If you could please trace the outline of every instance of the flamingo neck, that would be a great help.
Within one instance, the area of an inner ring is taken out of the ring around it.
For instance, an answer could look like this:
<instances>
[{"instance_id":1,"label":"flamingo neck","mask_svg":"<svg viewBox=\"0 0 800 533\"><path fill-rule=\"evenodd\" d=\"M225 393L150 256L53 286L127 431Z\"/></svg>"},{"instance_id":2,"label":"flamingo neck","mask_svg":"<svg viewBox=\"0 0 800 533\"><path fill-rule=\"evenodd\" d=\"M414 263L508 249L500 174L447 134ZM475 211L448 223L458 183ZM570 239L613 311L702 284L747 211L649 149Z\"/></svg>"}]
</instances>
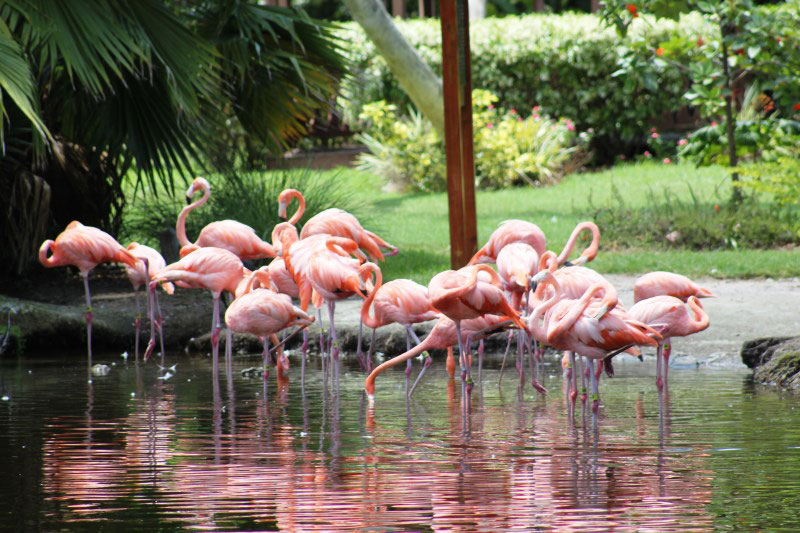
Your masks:
<instances>
[{"instance_id":1,"label":"flamingo neck","mask_svg":"<svg viewBox=\"0 0 800 533\"><path fill-rule=\"evenodd\" d=\"M372 291L363 302L361 310L361 319L370 329L376 329L382 325L377 320L377 319L370 316L370 309L377 294L382 285L382 274L379 268L373 263L365 263L359 270L374 272L376 277L375 285Z\"/></svg>"},{"instance_id":2,"label":"flamingo neck","mask_svg":"<svg viewBox=\"0 0 800 533\"><path fill-rule=\"evenodd\" d=\"M176 234L179 244L183 247L192 244L188 239L186 234L185 221L190 211L204 204L208 201L210 194L210 189L204 185L200 185L203 194L201 198L184 207L179 214L176 226Z\"/></svg>"},{"instance_id":3,"label":"flamingo neck","mask_svg":"<svg viewBox=\"0 0 800 533\"><path fill-rule=\"evenodd\" d=\"M436 348L434 339L432 339L433 330L422 342L410 350L387 361L375 368L365 380L365 389L369 397L372 398L374 394L375 384L375 379L386 370L417 356L427 350Z\"/></svg>"},{"instance_id":4,"label":"flamingo neck","mask_svg":"<svg viewBox=\"0 0 800 533\"><path fill-rule=\"evenodd\" d=\"M599 229L593 222L587 221L579 224L575 227L569 239L561 253L557 259L557 264L562 265L566 262L572 252L581 233L586 230L590 230L592 234L592 240L589 246L581 254L581 263L585 263L594 259L599 248L599 244L600 234Z\"/></svg>"},{"instance_id":5,"label":"flamingo neck","mask_svg":"<svg viewBox=\"0 0 800 533\"><path fill-rule=\"evenodd\" d=\"M578 301L570 308L568 313L555 323L549 323L547 338L548 342L559 337L574 326L577 321L584 313L586 309L597 292L605 289L601 283L591 285Z\"/></svg>"},{"instance_id":6,"label":"flamingo neck","mask_svg":"<svg viewBox=\"0 0 800 533\"><path fill-rule=\"evenodd\" d=\"M298 201L298 208L297 210L288 221L290 224L295 225L297 224L303 215L306 207L305 200L301 192L293 189L284 197L287 204L295 197Z\"/></svg>"},{"instance_id":7,"label":"flamingo neck","mask_svg":"<svg viewBox=\"0 0 800 533\"><path fill-rule=\"evenodd\" d=\"M554 277L550 276L537 287L536 296L541 299L544 295L544 291L547 284L552 285L554 290L552 296L548 299L543 301L536 306L529 319L528 327L532 335L539 340L544 341L546 338L546 331L544 326L540 325L540 321L546 312L550 310L562 297L562 289L557 281Z\"/></svg>"},{"instance_id":8,"label":"flamingo neck","mask_svg":"<svg viewBox=\"0 0 800 533\"><path fill-rule=\"evenodd\" d=\"M688 305L692 312L692 316L691 318L692 324L696 331L701 331L707 328L709 324L709 317L696 297L693 296L688 299Z\"/></svg>"},{"instance_id":9,"label":"flamingo neck","mask_svg":"<svg viewBox=\"0 0 800 533\"><path fill-rule=\"evenodd\" d=\"M545 270L549 270L550 272L554 272L558 265L558 259L555 253L549 250L543 253L540 257L537 271L540 272Z\"/></svg>"},{"instance_id":10,"label":"flamingo neck","mask_svg":"<svg viewBox=\"0 0 800 533\"><path fill-rule=\"evenodd\" d=\"M48 253L55 241L51 240L47 240L40 246L38 258L41 264L46 267L50 267L57 266L55 259L55 254L49 257L48 258Z\"/></svg>"}]
</instances>

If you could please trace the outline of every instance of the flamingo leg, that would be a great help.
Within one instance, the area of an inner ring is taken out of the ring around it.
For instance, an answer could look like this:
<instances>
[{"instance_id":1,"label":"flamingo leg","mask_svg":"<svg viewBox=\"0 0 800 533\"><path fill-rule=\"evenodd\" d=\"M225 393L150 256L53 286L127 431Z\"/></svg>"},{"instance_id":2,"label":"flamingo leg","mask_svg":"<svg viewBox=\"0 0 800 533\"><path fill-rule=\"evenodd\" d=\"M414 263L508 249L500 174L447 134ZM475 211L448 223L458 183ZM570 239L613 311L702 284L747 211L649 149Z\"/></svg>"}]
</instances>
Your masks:
<instances>
[{"instance_id":1,"label":"flamingo leg","mask_svg":"<svg viewBox=\"0 0 800 533\"><path fill-rule=\"evenodd\" d=\"M432 358L428 355L423 366L423 368L420 372L408 393L409 398L412 396L414 391L428 367L432 365Z\"/></svg>"},{"instance_id":2,"label":"flamingo leg","mask_svg":"<svg viewBox=\"0 0 800 533\"><path fill-rule=\"evenodd\" d=\"M306 359L306 354L308 346L308 328L303 329L303 342L301 350L301 387L304 387L304 382Z\"/></svg>"},{"instance_id":3,"label":"flamingo leg","mask_svg":"<svg viewBox=\"0 0 800 533\"><path fill-rule=\"evenodd\" d=\"M162 367L164 364L165 350L164 346L163 323L163 317L158 300L157 293L154 287L153 294L153 299L152 304L154 305L155 311L156 328L158 332L160 341L162 363Z\"/></svg>"},{"instance_id":4,"label":"flamingo leg","mask_svg":"<svg viewBox=\"0 0 800 533\"><path fill-rule=\"evenodd\" d=\"M139 354L140 335L141 317L141 309L140 294L138 286L134 291L135 295L136 312L135 323L135 358L138 362Z\"/></svg>"},{"instance_id":5,"label":"flamingo leg","mask_svg":"<svg viewBox=\"0 0 800 533\"><path fill-rule=\"evenodd\" d=\"M501 365L500 374L498 384L499 386L502 382L504 371L505 364L508 353L509 353L512 342L514 336L513 331L509 331L506 348L505 349Z\"/></svg>"},{"instance_id":6,"label":"flamingo leg","mask_svg":"<svg viewBox=\"0 0 800 533\"><path fill-rule=\"evenodd\" d=\"M671 353L671 339L668 338L664 340L664 345L663 356L664 360L663 377L664 385L666 388L668 381L669 364L669 360Z\"/></svg>"},{"instance_id":7,"label":"flamingo leg","mask_svg":"<svg viewBox=\"0 0 800 533\"><path fill-rule=\"evenodd\" d=\"M523 331L519 330L517 336L517 346L516 363L516 367L518 372L519 380L520 385L524 388L525 377L523 357L523 343L521 339L522 332Z\"/></svg>"},{"instance_id":8,"label":"flamingo leg","mask_svg":"<svg viewBox=\"0 0 800 533\"><path fill-rule=\"evenodd\" d=\"M372 329L370 344L367 356L367 373L371 372L372 359L374 351L375 341L376 329Z\"/></svg>"},{"instance_id":9,"label":"flamingo leg","mask_svg":"<svg viewBox=\"0 0 800 533\"><path fill-rule=\"evenodd\" d=\"M339 349L337 337L335 327L334 321L335 307L335 301L331 299L328 303L328 310L330 325L330 353L332 361L339 361Z\"/></svg>"},{"instance_id":10,"label":"flamingo leg","mask_svg":"<svg viewBox=\"0 0 800 533\"><path fill-rule=\"evenodd\" d=\"M521 333L526 342L529 356L529 361L532 375L531 380L532 387L542 395L546 395L547 389L539 382L537 377L540 369L539 364L536 360L535 351L530 337L522 330Z\"/></svg>"},{"instance_id":11,"label":"flamingo leg","mask_svg":"<svg viewBox=\"0 0 800 533\"><path fill-rule=\"evenodd\" d=\"M571 377L570 400L573 412L574 412L576 404L578 393L577 382L577 378L579 371L577 364L576 354L570 350L569 355L570 363L570 367L572 371Z\"/></svg>"},{"instance_id":12,"label":"flamingo leg","mask_svg":"<svg viewBox=\"0 0 800 533\"><path fill-rule=\"evenodd\" d=\"M226 372L230 372L232 369L232 330L226 326L226 344L225 348L226 368ZM233 299L233 295L229 293L226 296L228 306L232 303ZM222 322L220 322L220 327L222 326Z\"/></svg>"},{"instance_id":13,"label":"flamingo leg","mask_svg":"<svg viewBox=\"0 0 800 533\"><path fill-rule=\"evenodd\" d=\"M264 382L267 382L269 378L270 366L269 339L265 336L261 337L263 349L262 354L262 374Z\"/></svg>"},{"instance_id":14,"label":"flamingo leg","mask_svg":"<svg viewBox=\"0 0 800 533\"><path fill-rule=\"evenodd\" d=\"M656 372L656 385L659 392L663 389L663 379L662 375L663 371L662 368L663 362L662 360L664 348L664 342L662 341L658 343L657 351Z\"/></svg>"},{"instance_id":15,"label":"flamingo leg","mask_svg":"<svg viewBox=\"0 0 800 533\"><path fill-rule=\"evenodd\" d=\"M468 396L471 391L471 379L468 380L467 353L466 353L461 330L460 320L456 320L455 323L456 330L459 347L459 358L461 370L462 386L462 397L464 400L466 411L469 407L469 400Z\"/></svg>"},{"instance_id":16,"label":"flamingo leg","mask_svg":"<svg viewBox=\"0 0 800 533\"><path fill-rule=\"evenodd\" d=\"M359 326L357 344L356 356L362 368L362 369L366 370L366 363L364 359L364 356L362 348L363 326L363 321L361 318L359 321Z\"/></svg>"},{"instance_id":17,"label":"flamingo leg","mask_svg":"<svg viewBox=\"0 0 800 533\"><path fill-rule=\"evenodd\" d=\"M219 338L221 329L220 320L220 314L219 297L215 295L214 300L212 316L211 341L212 349L212 364L214 375L218 374L219 368L218 354L219 342Z\"/></svg>"},{"instance_id":18,"label":"flamingo leg","mask_svg":"<svg viewBox=\"0 0 800 533\"><path fill-rule=\"evenodd\" d=\"M408 359L406 363L405 376L405 380L406 394L408 397L409 393L410 377L412 370L413 362L412 364L412 359ZM406 343L406 350L407 352L411 350L411 338L408 332L407 328L405 333Z\"/></svg>"},{"instance_id":19,"label":"flamingo leg","mask_svg":"<svg viewBox=\"0 0 800 533\"><path fill-rule=\"evenodd\" d=\"M322 320L321 307L316 309L317 322L319 325L320 331L319 342L320 348L320 352L324 358L326 350L326 346L324 340L324 329L322 324Z\"/></svg>"},{"instance_id":20,"label":"flamingo leg","mask_svg":"<svg viewBox=\"0 0 800 533\"><path fill-rule=\"evenodd\" d=\"M482 381L481 376L483 359L485 348L483 339L479 340L478 353L478 382L481 383Z\"/></svg>"},{"instance_id":21,"label":"flamingo leg","mask_svg":"<svg viewBox=\"0 0 800 533\"><path fill-rule=\"evenodd\" d=\"M588 362L588 368L590 373L592 392L592 402L591 407L593 415L597 415L598 414L600 402L599 397L599 389L598 378L597 374L594 370L593 365L594 362L590 357L587 362Z\"/></svg>"},{"instance_id":22,"label":"flamingo leg","mask_svg":"<svg viewBox=\"0 0 800 533\"><path fill-rule=\"evenodd\" d=\"M581 396L582 408L585 410L587 402L588 396L589 383L587 383L587 379L589 368L588 361L583 356L579 356L578 362L579 361L581 380Z\"/></svg>"},{"instance_id":23,"label":"flamingo leg","mask_svg":"<svg viewBox=\"0 0 800 533\"><path fill-rule=\"evenodd\" d=\"M88 364L88 383L92 383L91 373L92 365L92 353L91 330L93 316L90 291L88 281L88 271L86 274L82 273L84 283L86 303L87 309L85 317L87 332L87 342Z\"/></svg>"}]
</instances>

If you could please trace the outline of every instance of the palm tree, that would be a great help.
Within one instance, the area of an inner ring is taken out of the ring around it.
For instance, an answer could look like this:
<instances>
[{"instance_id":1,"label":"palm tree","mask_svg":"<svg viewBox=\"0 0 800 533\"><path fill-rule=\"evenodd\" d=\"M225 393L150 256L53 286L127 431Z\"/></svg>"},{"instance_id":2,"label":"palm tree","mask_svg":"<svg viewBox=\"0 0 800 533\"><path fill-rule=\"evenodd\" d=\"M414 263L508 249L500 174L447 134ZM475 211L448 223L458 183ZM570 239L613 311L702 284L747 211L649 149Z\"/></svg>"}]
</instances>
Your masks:
<instances>
[{"instance_id":1,"label":"palm tree","mask_svg":"<svg viewBox=\"0 0 800 533\"><path fill-rule=\"evenodd\" d=\"M248 139L247 145L277 151L291 139L304 134L306 121L335 94L346 64L330 24L310 19L301 10L264 6L242 0L208 0L197 2L154 0L86 0L78 4L45 0L4 0L0 7L0 113L2 117L0 167L0 208L16 225L1 232L1 247L14 264L0 260L6 270L19 272L32 257L44 229L62 227L73 218L116 232L124 205L122 178L129 173L155 190L164 188L173 193L173 174L186 175L194 168L209 166L208 154L227 154L227 158L214 157L215 164L233 165L241 156L223 132L238 128Z\"/></svg>"}]
</instances>

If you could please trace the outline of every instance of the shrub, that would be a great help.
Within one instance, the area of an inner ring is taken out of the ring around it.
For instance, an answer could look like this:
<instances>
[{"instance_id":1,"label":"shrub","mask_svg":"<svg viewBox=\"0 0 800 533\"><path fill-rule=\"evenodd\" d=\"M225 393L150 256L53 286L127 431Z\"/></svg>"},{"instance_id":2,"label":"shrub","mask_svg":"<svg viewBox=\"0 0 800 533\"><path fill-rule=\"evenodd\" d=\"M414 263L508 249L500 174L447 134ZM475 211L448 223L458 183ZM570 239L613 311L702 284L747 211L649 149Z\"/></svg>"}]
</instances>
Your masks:
<instances>
[{"instance_id":1,"label":"shrub","mask_svg":"<svg viewBox=\"0 0 800 533\"><path fill-rule=\"evenodd\" d=\"M769 194L780 206L800 205L800 158L800 153L793 157L788 155L778 156L775 160L763 161L734 169L740 176L740 181L733 185L759 193Z\"/></svg>"},{"instance_id":2,"label":"shrub","mask_svg":"<svg viewBox=\"0 0 800 533\"><path fill-rule=\"evenodd\" d=\"M302 191L307 203L305 213L298 227L315 214L332 207L348 210L360 218L359 208L352 195L339 184L336 175L323 176L305 168L304 170L281 170L264 173L253 172L237 174L207 176L211 185L211 196L206 204L192 211L186 220L187 234L193 241L204 226L215 220L234 219L252 227L262 240L271 241L272 228L279 222L277 197L283 189L291 187ZM158 248L160 236L164 231L175 227L178 214L185 204L184 196L179 194L175 199L148 194L129 200L129 206L125 213L121 243L133 240Z\"/></svg>"},{"instance_id":3,"label":"shrub","mask_svg":"<svg viewBox=\"0 0 800 533\"><path fill-rule=\"evenodd\" d=\"M741 248L765 248L800 243L800 210L793 206L778 208L773 204L760 202L754 197L746 198L741 204L733 205L716 198L699 199L692 191L690 202L681 200L672 192L664 191L662 195L651 192L648 206L644 208L630 208L625 205L620 194L614 194L619 199L617 204L597 208L592 215L593 219L603 230L603 240L606 246L620 248L636 247L647 248L685 248L696 250Z\"/></svg>"},{"instance_id":4,"label":"shrub","mask_svg":"<svg viewBox=\"0 0 800 533\"><path fill-rule=\"evenodd\" d=\"M707 30L700 17L685 17L679 24L669 21L638 21L624 39L611 29L602 27L597 16L568 14L564 15L531 15L474 21L471 25L472 75L473 85L490 91L499 97L499 107L506 110L517 109L527 116L534 105L539 105L553 115L569 117L580 131L594 129L597 141L611 157L625 150L624 143L639 145L644 142L654 119L683 107L682 97L688 86L685 71L673 65L691 60L695 51L689 48L673 53L668 63L655 55L659 44L686 33L696 39ZM411 103L372 44L356 24L347 24L344 35L350 43L348 50L354 74L344 87L346 98L339 99L350 123L356 123L365 103L384 100L403 111ZM440 25L436 19L408 21L396 21L399 29L435 72L441 73Z\"/></svg>"},{"instance_id":5,"label":"shrub","mask_svg":"<svg viewBox=\"0 0 800 533\"><path fill-rule=\"evenodd\" d=\"M496 107L497 97L487 91L476 89L473 93L473 112L476 182L481 188L500 188L524 183L534 185L551 182L570 170L580 166L586 153L585 145L590 137L586 132L576 137L575 126L569 119L553 120L540 113L538 106L533 114L524 119L514 108L504 112ZM427 191L438 191L446 189L446 161L443 143L429 122L411 108L408 118L398 117L396 105L380 101L365 105L360 116L368 133L358 136L369 147L370 153L361 155L359 167L405 188Z\"/></svg>"}]
</instances>

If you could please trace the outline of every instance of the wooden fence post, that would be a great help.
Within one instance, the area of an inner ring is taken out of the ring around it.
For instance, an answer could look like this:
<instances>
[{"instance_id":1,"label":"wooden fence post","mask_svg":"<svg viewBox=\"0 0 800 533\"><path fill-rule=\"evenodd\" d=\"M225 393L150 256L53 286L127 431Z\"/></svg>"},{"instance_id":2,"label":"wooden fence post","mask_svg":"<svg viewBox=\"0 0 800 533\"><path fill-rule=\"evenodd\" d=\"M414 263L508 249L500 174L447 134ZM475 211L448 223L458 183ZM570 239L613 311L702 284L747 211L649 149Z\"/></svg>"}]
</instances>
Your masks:
<instances>
[{"instance_id":1,"label":"wooden fence post","mask_svg":"<svg viewBox=\"0 0 800 533\"><path fill-rule=\"evenodd\" d=\"M442 34L442 53L443 89L445 120L445 144L447 165L448 199L451 252L451 268L456 269L465 265L477 249L477 237L474 180L474 160L471 93L471 72L468 7L467 0L441 0L440 7Z\"/></svg>"}]
</instances>

